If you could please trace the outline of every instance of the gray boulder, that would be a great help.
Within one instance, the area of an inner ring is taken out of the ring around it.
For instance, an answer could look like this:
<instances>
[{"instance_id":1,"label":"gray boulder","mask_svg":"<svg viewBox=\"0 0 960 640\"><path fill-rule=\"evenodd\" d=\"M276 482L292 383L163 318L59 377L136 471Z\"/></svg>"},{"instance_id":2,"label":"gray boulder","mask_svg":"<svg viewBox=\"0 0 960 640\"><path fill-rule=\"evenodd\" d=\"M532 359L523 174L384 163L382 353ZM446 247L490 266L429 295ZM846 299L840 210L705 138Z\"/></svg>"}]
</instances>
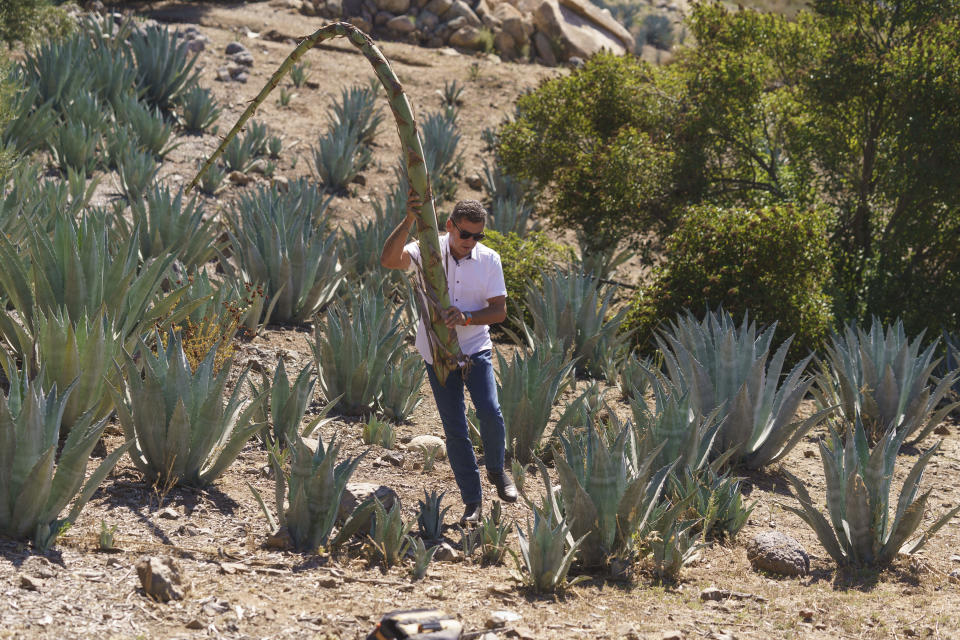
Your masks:
<instances>
[{"instance_id":1,"label":"gray boulder","mask_svg":"<svg viewBox=\"0 0 960 640\"><path fill-rule=\"evenodd\" d=\"M345 488L339 505L337 519L341 523L346 520L359 504L370 498L375 498L379 500L386 510L390 510L395 504L400 504L400 499L396 492L388 486L371 483L348 483Z\"/></svg>"},{"instance_id":2,"label":"gray boulder","mask_svg":"<svg viewBox=\"0 0 960 640\"><path fill-rule=\"evenodd\" d=\"M382 11L386 11L395 15L405 13L410 7L410 0L375 0L377 8Z\"/></svg>"},{"instance_id":3,"label":"gray boulder","mask_svg":"<svg viewBox=\"0 0 960 640\"><path fill-rule=\"evenodd\" d=\"M443 16L449 10L453 3L453 0L430 0L425 7L426 10L438 16Z\"/></svg>"},{"instance_id":4,"label":"gray boulder","mask_svg":"<svg viewBox=\"0 0 960 640\"><path fill-rule=\"evenodd\" d=\"M764 570L778 575L795 576L806 575L809 571L810 563L808 554L797 540L786 534L775 531L757 533L747 544L746 549L748 559L755 569Z\"/></svg>"},{"instance_id":5,"label":"gray boulder","mask_svg":"<svg viewBox=\"0 0 960 640\"><path fill-rule=\"evenodd\" d=\"M395 33L402 34L407 34L412 32L415 28L415 20L410 16L404 15L400 15L389 20L385 25L387 29Z\"/></svg>"},{"instance_id":6,"label":"gray boulder","mask_svg":"<svg viewBox=\"0 0 960 640\"><path fill-rule=\"evenodd\" d=\"M454 0L453 4L449 8L445 16L448 20L453 17L465 17L467 25L478 28L483 24L477 15L464 0Z\"/></svg>"}]
</instances>

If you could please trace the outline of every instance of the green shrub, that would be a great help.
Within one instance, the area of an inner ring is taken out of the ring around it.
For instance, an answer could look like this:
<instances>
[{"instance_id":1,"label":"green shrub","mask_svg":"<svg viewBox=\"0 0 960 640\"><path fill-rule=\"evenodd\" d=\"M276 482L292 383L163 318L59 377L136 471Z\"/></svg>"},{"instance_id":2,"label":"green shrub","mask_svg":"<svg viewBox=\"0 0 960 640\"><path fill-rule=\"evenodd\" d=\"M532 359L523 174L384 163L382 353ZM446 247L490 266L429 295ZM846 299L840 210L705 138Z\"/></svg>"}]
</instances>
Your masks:
<instances>
[{"instance_id":1,"label":"green shrub","mask_svg":"<svg viewBox=\"0 0 960 640\"><path fill-rule=\"evenodd\" d=\"M794 335L794 360L819 347L827 336L832 323L829 298L823 290L831 277L825 216L814 210L800 210L788 205L749 209L698 207L689 211L667 243L666 259L652 286L642 291L634 298L625 327L637 329L636 340L641 347L649 344L658 325L671 319L687 307L698 314L705 308L722 307L736 318L748 311L757 324L768 326L776 322L783 335Z\"/></svg>"},{"instance_id":2,"label":"green shrub","mask_svg":"<svg viewBox=\"0 0 960 640\"><path fill-rule=\"evenodd\" d=\"M504 234L489 228L485 230L486 237L484 244L500 254L506 287L508 304L516 317L522 317L528 325L532 325L533 319L525 307L524 298L527 282L531 280L537 287L542 281L542 272L572 257L570 250L562 245L550 239L543 232L533 231L522 237L513 232Z\"/></svg>"},{"instance_id":3,"label":"green shrub","mask_svg":"<svg viewBox=\"0 0 960 640\"><path fill-rule=\"evenodd\" d=\"M515 117L498 131L497 155L510 175L533 182L549 198L544 208L559 226L583 230L594 240L591 248L601 248L611 241L627 236L637 241L646 231L667 232L674 224L674 196L671 189L674 158L668 146L673 144L659 114L674 104L665 98L666 92L652 83L655 73L651 67L637 58L599 54L571 74L545 80L535 91L518 98Z\"/></svg>"},{"instance_id":4,"label":"green shrub","mask_svg":"<svg viewBox=\"0 0 960 640\"><path fill-rule=\"evenodd\" d=\"M53 7L49 0L5 0L0 5L0 41L10 44L14 42L30 42L44 35L52 36L67 32L71 23L62 7Z\"/></svg>"}]
</instances>

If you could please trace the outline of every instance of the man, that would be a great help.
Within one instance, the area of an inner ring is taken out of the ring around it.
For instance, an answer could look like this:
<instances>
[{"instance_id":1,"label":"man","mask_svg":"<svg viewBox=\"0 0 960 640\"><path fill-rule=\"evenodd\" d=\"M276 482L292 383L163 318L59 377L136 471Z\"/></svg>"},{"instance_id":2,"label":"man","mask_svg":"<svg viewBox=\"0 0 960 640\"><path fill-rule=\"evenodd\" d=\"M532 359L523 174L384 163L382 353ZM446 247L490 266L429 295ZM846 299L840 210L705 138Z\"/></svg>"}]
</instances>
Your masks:
<instances>
[{"instance_id":1,"label":"man","mask_svg":"<svg viewBox=\"0 0 960 640\"><path fill-rule=\"evenodd\" d=\"M450 373L445 385L440 384L434 370L424 320L420 319L416 340L417 349L425 360L428 376L445 433L447 455L465 506L461 524L476 524L480 520L482 495L479 470L469 435L465 412L464 386L469 390L479 420L488 480L496 486L499 497L506 502L516 502L517 491L511 478L504 468L505 430L496 390L491 357L492 346L488 326L506 319L506 291L500 256L483 244L486 212L480 201L466 200L457 203L445 226L447 234L440 236L441 257L445 267L451 306L441 312L446 325L456 331L461 350L471 360L467 371L458 369ZM422 264L419 242L404 244L421 207L418 199L411 190L406 216L387 239L381 255L382 267L394 269L408 269L415 263Z\"/></svg>"}]
</instances>

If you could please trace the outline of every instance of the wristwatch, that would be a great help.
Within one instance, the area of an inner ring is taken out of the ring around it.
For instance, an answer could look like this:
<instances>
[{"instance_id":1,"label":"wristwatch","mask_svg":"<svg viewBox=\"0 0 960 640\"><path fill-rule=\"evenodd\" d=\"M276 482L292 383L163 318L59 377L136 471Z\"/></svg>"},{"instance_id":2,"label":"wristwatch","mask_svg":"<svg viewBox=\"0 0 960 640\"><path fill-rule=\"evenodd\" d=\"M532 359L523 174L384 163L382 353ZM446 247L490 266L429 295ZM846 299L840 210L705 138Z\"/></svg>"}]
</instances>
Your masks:
<instances>
[{"instance_id":1,"label":"wristwatch","mask_svg":"<svg viewBox=\"0 0 960 640\"><path fill-rule=\"evenodd\" d=\"M470 312L463 312L464 320L464 326L468 326L472 324L472 313Z\"/></svg>"}]
</instances>

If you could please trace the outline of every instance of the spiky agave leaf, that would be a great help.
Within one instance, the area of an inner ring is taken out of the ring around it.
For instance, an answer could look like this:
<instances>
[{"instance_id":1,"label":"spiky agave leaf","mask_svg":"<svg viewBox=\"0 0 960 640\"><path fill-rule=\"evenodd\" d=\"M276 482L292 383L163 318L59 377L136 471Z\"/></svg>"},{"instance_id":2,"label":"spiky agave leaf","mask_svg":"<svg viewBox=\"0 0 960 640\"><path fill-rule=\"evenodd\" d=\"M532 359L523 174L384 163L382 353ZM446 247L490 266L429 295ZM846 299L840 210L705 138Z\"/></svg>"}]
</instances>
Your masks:
<instances>
[{"instance_id":1,"label":"spiky agave leaf","mask_svg":"<svg viewBox=\"0 0 960 640\"><path fill-rule=\"evenodd\" d=\"M337 462L342 446L334 435L326 447L320 439L315 452L298 436L289 449L290 471L286 477L288 508L283 510L284 495L278 483L277 509L284 514L281 521L289 530L298 551L313 552L327 543L334 526L343 490L365 453Z\"/></svg>"},{"instance_id":2,"label":"spiky agave leaf","mask_svg":"<svg viewBox=\"0 0 960 640\"><path fill-rule=\"evenodd\" d=\"M898 451L907 433L890 424L881 441L870 450L862 423L857 422L852 428L848 425L843 438L832 428L829 443L821 442L820 446L826 481L829 522L814 505L802 482L791 474L787 474L801 507L782 505L797 514L813 528L824 547L839 565L858 565L883 566L890 563L898 553L911 553L919 549L943 526L960 511L959 505L942 516L916 540L909 542L920 526L930 491L918 496L921 474L939 445L934 445L919 457L902 485L892 522L890 518L890 490Z\"/></svg>"},{"instance_id":3,"label":"spiky agave leaf","mask_svg":"<svg viewBox=\"0 0 960 640\"><path fill-rule=\"evenodd\" d=\"M252 421L259 399L244 404L241 394L248 371L242 372L224 406L222 402L230 371L229 359L215 374L215 361L218 345L214 344L194 372L186 356L179 333L170 331L165 345L157 332L154 342L156 353L141 340L137 355L143 371L132 355L126 354L126 382L122 388L111 389L119 420L127 438L136 441L130 457L148 480L171 486L175 484L204 487L215 479L235 460L246 441L265 425Z\"/></svg>"},{"instance_id":4,"label":"spiky agave leaf","mask_svg":"<svg viewBox=\"0 0 960 640\"><path fill-rule=\"evenodd\" d=\"M621 555L630 548L635 533L644 526L661 492L672 465L667 465L653 472L653 467L662 445L653 448L640 457L630 455L632 427L629 421L621 426L611 411L612 423L608 430L609 438L605 438L591 419L580 434L569 428L567 434L559 436L564 455L555 458L563 498L564 512L570 520L574 537L586 537L581 556L586 565L598 565L613 555Z\"/></svg>"},{"instance_id":5,"label":"spiky agave leaf","mask_svg":"<svg viewBox=\"0 0 960 640\"><path fill-rule=\"evenodd\" d=\"M895 424L915 443L925 438L959 403L949 403L939 406L960 376L959 370L946 371L938 381L932 376L940 360L935 358L937 340L921 351L923 334L911 341L906 335L902 319L886 327L875 317L868 332L858 326L848 325L841 334L833 334L818 376L818 388L825 402L838 403L847 421L861 420L871 441L877 441L885 432L888 425Z\"/></svg>"},{"instance_id":6,"label":"spiky agave leaf","mask_svg":"<svg viewBox=\"0 0 960 640\"><path fill-rule=\"evenodd\" d=\"M721 427L715 443L715 455L734 450L730 462L756 469L782 459L810 429L828 416L835 407L828 407L803 420L795 420L797 408L812 384L812 380L803 376L810 357L797 364L781 383L780 377L791 339L787 339L770 358L770 350L776 323L758 335L755 324L746 317L738 329L729 313L720 310L708 314L700 322L689 312L678 317L657 340L669 378L675 386L689 394L692 407L704 415L720 407Z\"/></svg>"},{"instance_id":7,"label":"spiky agave leaf","mask_svg":"<svg viewBox=\"0 0 960 640\"><path fill-rule=\"evenodd\" d=\"M38 381L31 381L17 369L12 359L6 353L0 360L10 384L10 392L7 396L0 395L0 534L18 538L32 536L37 547L43 551L53 543L64 525L74 522L87 501L130 444L126 443L107 456L84 484L88 459L106 424L106 420L93 422L91 413L86 414L69 433L56 459L59 441L60 421L72 387L59 394L55 383L45 395ZM73 505L65 518L58 518L72 499Z\"/></svg>"},{"instance_id":8,"label":"spiky agave leaf","mask_svg":"<svg viewBox=\"0 0 960 640\"><path fill-rule=\"evenodd\" d=\"M432 357L439 381L444 385L448 375L464 361L455 332L448 328L439 311L450 306L446 275L441 257L436 215L429 180L424 162L424 153L410 106L396 75L383 55L368 36L349 23L339 22L322 27L304 39L284 61L242 114L216 150L207 160L190 183L188 189L195 187L205 171L213 164L231 139L235 137L271 92L306 52L325 40L339 36L345 37L365 55L385 89L397 126L410 184L417 194L422 204L417 216L417 235L424 258L422 267L424 288L429 297L437 301L437 305L427 307L429 322L424 321L435 337L431 342Z\"/></svg>"},{"instance_id":9,"label":"spiky agave leaf","mask_svg":"<svg viewBox=\"0 0 960 640\"><path fill-rule=\"evenodd\" d=\"M498 367L497 391L505 424L507 448L512 451L515 459L524 464L531 462L533 455L539 453L541 439L549 421L553 405L558 395L570 382L569 374L575 364L575 360L566 361L563 354L538 343L529 353L516 352L512 360L507 360L497 351Z\"/></svg>"}]
</instances>

